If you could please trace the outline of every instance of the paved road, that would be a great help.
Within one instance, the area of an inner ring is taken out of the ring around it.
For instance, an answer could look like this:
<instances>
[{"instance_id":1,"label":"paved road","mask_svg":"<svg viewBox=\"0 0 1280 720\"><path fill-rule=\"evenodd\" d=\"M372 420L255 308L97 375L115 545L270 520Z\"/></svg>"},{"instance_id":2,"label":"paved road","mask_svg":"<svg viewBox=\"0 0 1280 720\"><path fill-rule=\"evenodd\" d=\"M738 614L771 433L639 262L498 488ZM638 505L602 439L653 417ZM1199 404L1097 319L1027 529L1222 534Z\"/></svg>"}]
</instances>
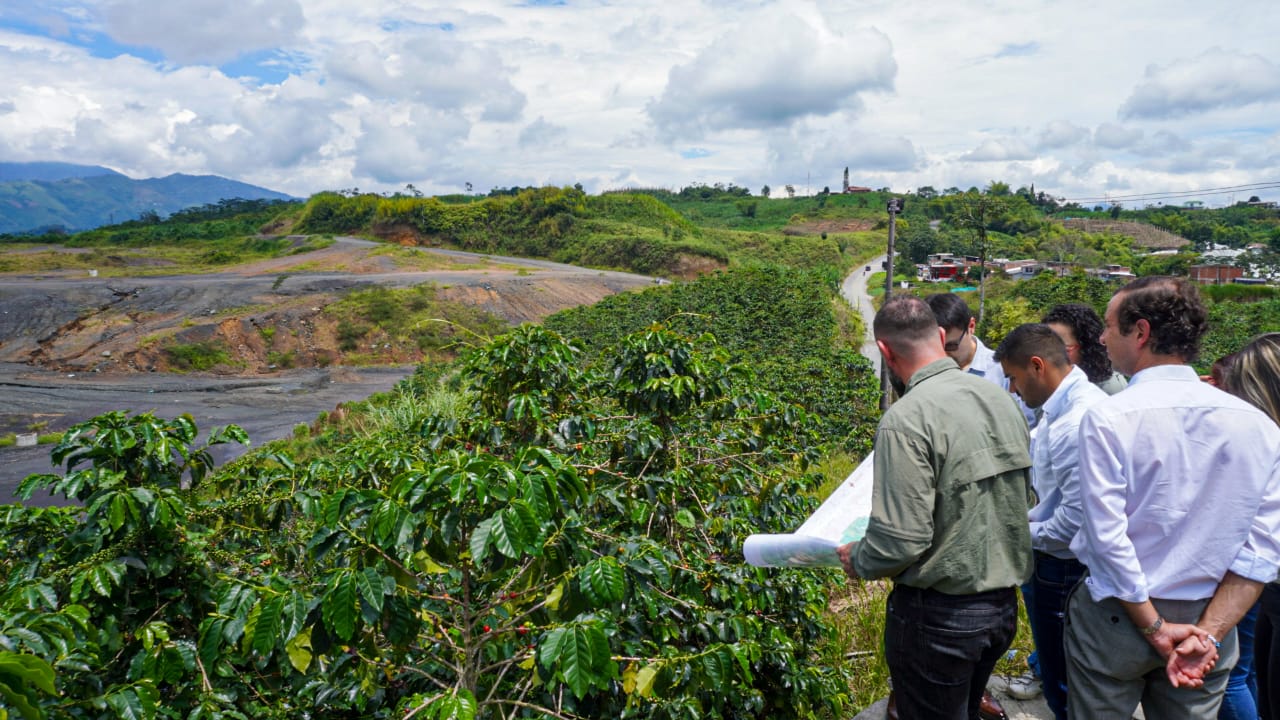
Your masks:
<instances>
[{"instance_id":1,"label":"paved road","mask_svg":"<svg viewBox=\"0 0 1280 720\"><path fill-rule=\"evenodd\" d=\"M863 319L866 331L866 335L861 350L862 354L870 360L877 376L879 375L881 358L872 335L872 324L875 313L875 308L871 298L867 293L867 282L871 274L877 271L887 256L886 254L869 261L870 273L863 268L857 268L844 279L841 288L841 293L848 303L858 311Z\"/></svg>"}]
</instances>

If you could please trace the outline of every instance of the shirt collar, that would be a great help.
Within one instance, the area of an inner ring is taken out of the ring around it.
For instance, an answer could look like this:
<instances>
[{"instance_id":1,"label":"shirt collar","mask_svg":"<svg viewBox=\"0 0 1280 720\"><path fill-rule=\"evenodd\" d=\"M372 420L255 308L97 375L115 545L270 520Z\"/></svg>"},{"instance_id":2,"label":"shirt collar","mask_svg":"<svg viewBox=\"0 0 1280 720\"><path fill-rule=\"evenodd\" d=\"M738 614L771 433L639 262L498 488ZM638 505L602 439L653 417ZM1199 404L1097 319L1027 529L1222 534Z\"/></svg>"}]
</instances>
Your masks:
<instances>
[{"instance_id":1,"label":"shirt collar","mask_svg":"<svg viewBox=\"0 0 1280 720\"><path fill-rule=\"evenodd\" d=\"M1182 364L1167 364L1149 367L1136 373L1130 378L1129 385L1132 386L1144 382L1164 380L1200 382L1199 377L1190 365Z\"/></svg>"},{"instance_id":2,"label":"shirt collar","mask_svg":"<svg viewBox=\"0 0 1280 720\"><path fill-rule=\"evenodd\" d=\"M1070 407L1070 399L1074 389L1081 383L1089 383L1088 378L1084 371L1077 366L1073 366L1071 371L1066 375L1059 385L1043 405L1044 421L1051 422Z\"/></svg>"},{"instance_id":3,"label":"shirt collar","mask_svg":"<svg viewBox=\"0 0 1280 720\"><path fill-rule=\"evenodd\" d=\"M976 335L973 339L976 345L975 352L966 371L980 376L984 376L997 364L994 359L994 351L988 348Z\"/></svg>"},{"instance_id":4,"label":"shirt collar","mask_svg":"<svg viewBox=\"0 0 1280 720\"><path fill-rule=\"evenodd\" d=\"M952 358L945 357L928 364L913 374L908 384L906 390L908 392L922 382L943 372L950 370L959 370L959 368Z\"/></svg>"}]
</instances>

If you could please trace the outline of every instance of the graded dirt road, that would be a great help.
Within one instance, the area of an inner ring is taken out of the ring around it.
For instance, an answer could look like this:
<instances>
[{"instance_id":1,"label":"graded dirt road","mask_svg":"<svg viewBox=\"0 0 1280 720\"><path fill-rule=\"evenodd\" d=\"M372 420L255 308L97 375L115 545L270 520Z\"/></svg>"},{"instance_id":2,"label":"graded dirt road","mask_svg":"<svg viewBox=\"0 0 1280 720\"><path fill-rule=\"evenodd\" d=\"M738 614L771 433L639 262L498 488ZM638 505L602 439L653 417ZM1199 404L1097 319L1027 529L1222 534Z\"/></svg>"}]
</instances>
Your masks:
<instances>
[{"instance_id":1,"label":"graded dirt road","mask_svg":"<svg viewBox=\"0 0 1280 720\"><path fill-rule=\"evenodd\" d=\"M340 357L323 346L330 338L320 331L322 307L354 289L376 285L403 287L432 282L442 297L483 309L513 324L538 320L558 310L594 302L617 292L654 285L654 278L532 260L501 258L435 249L422 249L439 260L437 270L398 270L392 259L372 252L386 245L342 237L331 247L317 252L242 266L214 274L107 278L51 273L40 277L8 275L0 278L0 433L21 432L34 423L47 423L45 431L56 431L109 410L155 411L166 417L190 412L203 432L232 422L246 428L255 445L288 435L296 424L313 422L319 412L390 388L413 370L412 362L382 368L328 366L279 371L266 363L255 329L265 319L292 330L301 356ZM200 335L216 332L242 339L236 374L178 374L155 372L156 351L147 340L166 333ZM17 482L31 473L52 471L48 445L31 448L0 448L0 504L12 501ZM235 449L221 453L220 462L230 458Z\"/></svg>"}]
</instances>

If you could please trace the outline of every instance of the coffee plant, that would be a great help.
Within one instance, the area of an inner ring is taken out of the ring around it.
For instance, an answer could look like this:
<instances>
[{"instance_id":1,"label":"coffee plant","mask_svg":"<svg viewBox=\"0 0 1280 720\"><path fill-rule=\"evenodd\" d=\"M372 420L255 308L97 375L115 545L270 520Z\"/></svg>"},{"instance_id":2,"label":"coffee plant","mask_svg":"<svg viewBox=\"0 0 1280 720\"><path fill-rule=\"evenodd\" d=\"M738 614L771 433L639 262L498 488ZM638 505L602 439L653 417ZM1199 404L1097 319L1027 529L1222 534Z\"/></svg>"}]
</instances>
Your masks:
<instances>
[{"instance_id":1,"label":"coffee plant","mask_svg":"<svg viewBox=\"0 0 1280 720\"><path fill-rule=\"evenodd\" d=\"M335 453L304 464L270 451L214 471L208 447L248 439L235 426L217 430L201 445L191 419L109 413L72 428L52 453L68 474L30 476L22 490L51 489L81 504L70 508L5 507L0 556L0 697L19 717L84 718L816 718L837 716L847 699L845 670L812 662L815 645L825 636L826 574L747 567L739 550L747 533L790 531L812 510L816 476L806 473L820 427L808 412L752 387L752 376L708 335L690 336L656 323L624 337L609 353L588 359L581 346L541 327L523 326L470 353L457 370L471 410L421 418L391 431L350 439Z\"/></svg>"}]
</instances>

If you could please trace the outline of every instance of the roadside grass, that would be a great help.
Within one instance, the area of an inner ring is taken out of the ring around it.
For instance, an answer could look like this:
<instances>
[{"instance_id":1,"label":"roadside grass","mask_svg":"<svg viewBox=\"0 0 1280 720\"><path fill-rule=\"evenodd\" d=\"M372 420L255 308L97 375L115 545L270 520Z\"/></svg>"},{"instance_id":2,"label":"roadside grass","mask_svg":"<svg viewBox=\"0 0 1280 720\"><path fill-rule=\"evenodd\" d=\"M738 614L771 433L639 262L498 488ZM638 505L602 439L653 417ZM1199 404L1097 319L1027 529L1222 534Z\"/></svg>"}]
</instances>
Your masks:
<instances>
[{"instance_id":1,"label":"roadside grass","mask_svg":"<svg viewBox=\"0 0 1280 720\"><path fill-rule=\"evenodd\" d=\"M286 238L225 237L197 242L158 243L153 245L116 245L104 240L76 243L77 251L55 248L31 250L35 245L0 245L0 273L24 273L63 272L96 270L99 277L132 277L177 274L198 274L212 272L234 265L313 251L332 244L332 240L310 239L298 245Z\"/></svg>"},{"instance_id":2,"label":"roadside grass","mask_svg":"<svg viewBox=\"0 0 1280 720\"><path fill-rule=\"evenodd\" d=\"M51 432L37 434L37 444L42 445L55 444L61 441L64 433L60 432ZM17 437L16 433L6 433L0 436L0 448L16 446L17 441Z\"/></svg>"},{"instance_id":3,"label":"roadside grass","mask_svg":"<svg viewBox=\"0 0 1280 720\"><path fill-rule=\"evenodd\" d=\"M520 266L499 263L489 258L484 258L479 260L441 255L430 252L423 248L408 247L391 244L383 244L382 246L369 250L369 257L389 257L399 270L425 271L440 270L507 269L515 269Z\"/></svg>"},{"instance_id":4,"label":"roadside grass","mask_svg":"<svg viewBox=\"0 0 1280 720\"><path fill-rule=\"evenodd\" d=\"M392 288L377 286L350 292L340 300L325 307L324 314L337 321L337 332L340 350L349 353L368 347L375 341L380 345L389 343L395 348L411 347L427 354L450 350L455 345L498 334L507 328L500 319L473 306L439 299L436 285L428 283L408 288ZM348 354L347 362L378 364L377 352L369 356Z\"/></svg>"},{"instance_id":5,"label":"roadside grass","mask_svg":"<svg viewBox=\"0 0 1280 720\"><path fill-rule=\"evenodd\" d=\"M163 348L174 368L181 372L192 371L206 371L218 365L230 365L234 364L226 348L222 343L213 341L184 344L174 344Z\"/></svg>"},{"instance_id":6,"label":"roadside grass","mask_svg":"<svg viewBox=\"0 0 1280 720\"><path fill-rule=\"evenodd\" d=\"M472 395L462 390L454 390L438 385L419 395L408 393L389 393L364 403L349 405L348 423L354 433L363 437L374 437L393 431L405 431L417 427L428 418L435 417L457 419L464 417L473 403Z\"/></svg>"}]
</instances>

